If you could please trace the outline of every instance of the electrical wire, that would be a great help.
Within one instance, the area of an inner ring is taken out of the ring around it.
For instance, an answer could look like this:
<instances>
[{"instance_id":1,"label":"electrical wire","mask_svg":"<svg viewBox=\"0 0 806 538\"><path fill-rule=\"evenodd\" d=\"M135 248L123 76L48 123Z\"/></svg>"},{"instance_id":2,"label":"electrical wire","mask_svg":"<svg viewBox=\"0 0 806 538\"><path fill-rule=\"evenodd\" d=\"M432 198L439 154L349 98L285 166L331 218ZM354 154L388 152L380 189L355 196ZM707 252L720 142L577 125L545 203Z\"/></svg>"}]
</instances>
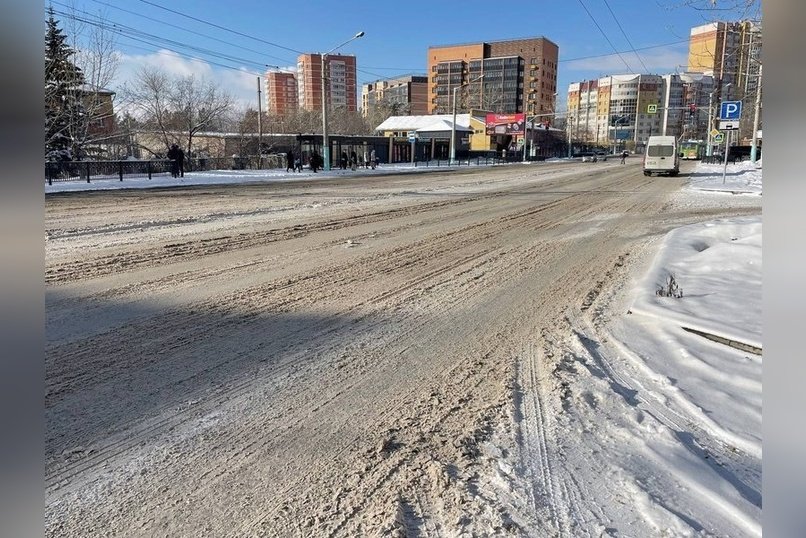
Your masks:
<instances>
[{"instance_id":1,"label":"electrical wire","mask_svg":"<svg viewBox=\"0 0 806 538\"><path fill-rule=\"evenodd\" d=\"M604 3L617 25L630 47L632 51L635 55L644 69L644 73L649 73L649 70L636 50L619 21L610 6L608 0L603 0Z\"/></svg>"},{"instance_id":2,"label":"electrical wire","mask_svg":"<svg viewBox=\"0 0 806 538\"><path fill-rule=\"evenodd\" d=\"M231 29L187 14L173 9L168 8L154 2L147 0L140 0L141 2L195 21L203 23L222 30L266 44L288 51L297 53L298 54L303 54L305 52L281 45Z\"/></svg>"},{"instance_id":3,"label":"electrical wire","mask_svg":"<svg viewBox=\"0 0 806 538\"><path fill-rule=\"evenodd\" d=\"M607 35L596 20L582 0L578 0L581 5L605 39L609 43L611 47L619 57L626 67L631 73L633 70L624 58L623 58Z\"/></svg>"},{"instance_id":4,"label":"electrical wire","mask_svg":"<svg viewBox=\"0 0 806 538\"><path fill-rule=\"evenodd\" d=\"M178 29L196 36L200 36L233 47L281 61L281 63L288 63L290 66L290 60L276 56L270 55L263 52L240 45L206 34L191 29L167 22L123 8L97 0L89 0L95 3L108 7L167 26L173 28ZM64 5L57 2L52 2L57 4Z\"/></svg>"}]
</instances>

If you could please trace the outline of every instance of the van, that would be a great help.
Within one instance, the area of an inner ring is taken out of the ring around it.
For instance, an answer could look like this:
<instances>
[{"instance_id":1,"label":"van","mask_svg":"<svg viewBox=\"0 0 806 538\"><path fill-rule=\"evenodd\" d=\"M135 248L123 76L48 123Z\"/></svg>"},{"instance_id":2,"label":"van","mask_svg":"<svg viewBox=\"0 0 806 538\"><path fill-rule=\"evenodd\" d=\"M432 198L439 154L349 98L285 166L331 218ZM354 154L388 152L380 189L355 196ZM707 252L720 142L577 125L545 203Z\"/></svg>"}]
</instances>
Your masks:
<instances>
[{"instance_id":1,"label":"van","mask_svg":"<svg viewBox=\"0 0 806 538\"><path fill-rule=\"evenodd\" d=\"M680 158L676 138L673 136L650 136L647 143L644 156L643 167L643 172L645 176L649 176L654 172L659 174L666 173L672 176L676 176L679 172L679 162Z\"/></svg>"}]
</instances>

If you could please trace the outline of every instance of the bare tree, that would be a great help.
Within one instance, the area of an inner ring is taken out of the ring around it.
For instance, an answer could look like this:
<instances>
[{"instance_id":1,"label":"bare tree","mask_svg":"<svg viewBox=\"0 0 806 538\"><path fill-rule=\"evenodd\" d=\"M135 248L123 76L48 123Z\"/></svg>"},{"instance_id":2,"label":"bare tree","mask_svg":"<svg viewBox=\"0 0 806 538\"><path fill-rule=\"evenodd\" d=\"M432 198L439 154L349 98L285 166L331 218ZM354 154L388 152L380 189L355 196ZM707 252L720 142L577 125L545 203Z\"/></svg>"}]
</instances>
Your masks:
<instances>
[{"instance_id":1,"label":"bare tree","mask_svg":"<svg viewBox=\"0 0 806 538\"><path fill-rule=\"evenodd\" d=\"M175 126L171 122L170 96L171 88L171 82L167 74L160 69L144 67L139 69L136 74L133 82L127 84L124 89L125 96L138 116L144 130L149 130L158 134L162 140L165 148L176 142Z\"/></svg>"},{"instance_id":2,"label":"bare tree","mask_svg":"<svg viewBox=\"0 0 806 538\"><path fill-rule=\"evenodd\" d=\"M103 142L105 137L114 135L115 125L110 93L106 91L115 79L120 61L113 32L109 29L112 25L108 22L105 12L99 12L94 18L70 17L67 29L72 38L76 64L80 67L84 75L85 86L82 93L82 100L86 114L86 121L79 125L80 130L77 134L78 139L88 144ZM92 129L91 126L101 124L107 127L101 129Z\"/></svg>"},{"instance_id":3,"label":"bare tree","mask_svg":"<svg viewBox=\"0 0 806 538\"><path fill-rule=\"evenodd\" d=\"M224 126L233 106L234 101L230 94L221 90L215 83L192 76L172 77L162 70L154 68L140 68L133 81L126 86L125 93L146 128L158 134L167 149L172 143L179 143L186 148L186 153L190 156L193 149L193 138L199 132L219 129Z\"/></svg>"},{"instance_id":4,"label":"bare tree","mask_svg":"<svg viewBox=\"0 0 806 538\"><path fill-rule=\"evenodd\" d=\"M115 120L112 99L114 93L107 88L116 76L119 61L113 35L102 13L89 17L67 5L64 11L48 10L48 31L46 37L46 116L48 124L46 147L52 147L55 136L67 142L70 158L79 159L84 156L102 152L104 147L115 135ZM63 19L64 31L60 30L56 14Z\"/></svg>"},{"instance_id":5,"label":"bare tree","mask_svg":"<svg viewBox=\"0 0 806 538\"><path fill-rule=\"evenodd\" d=\"M186 148L187 154L191 154L193 136L200 131L216 129L220 127L234 103L233 97L213 83L203 79L197 79L193 74L175 80L172 86L172 90L169 94L169 100L181 130L187 142Z\"/></svg>"}]
</instances>

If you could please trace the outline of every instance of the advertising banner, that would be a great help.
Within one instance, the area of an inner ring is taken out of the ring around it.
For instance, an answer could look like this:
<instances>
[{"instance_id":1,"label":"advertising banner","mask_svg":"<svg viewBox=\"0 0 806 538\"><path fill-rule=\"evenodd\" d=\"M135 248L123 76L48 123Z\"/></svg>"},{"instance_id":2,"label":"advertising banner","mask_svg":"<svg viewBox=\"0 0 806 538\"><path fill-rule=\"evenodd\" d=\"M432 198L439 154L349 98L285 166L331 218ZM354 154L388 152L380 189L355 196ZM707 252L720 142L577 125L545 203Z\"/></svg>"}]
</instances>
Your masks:
<instances>
[{"instance_id":1,"label":"advertising banner","mask_svg":"<svg viewBox=\"0 0 806 538\"><path fill-rule=\"evenodd\" d=\"M507 135L524 134L525 126L525 118L523 113L516 114L486 114L486 135Z\"/></svg>"}]
</instances>

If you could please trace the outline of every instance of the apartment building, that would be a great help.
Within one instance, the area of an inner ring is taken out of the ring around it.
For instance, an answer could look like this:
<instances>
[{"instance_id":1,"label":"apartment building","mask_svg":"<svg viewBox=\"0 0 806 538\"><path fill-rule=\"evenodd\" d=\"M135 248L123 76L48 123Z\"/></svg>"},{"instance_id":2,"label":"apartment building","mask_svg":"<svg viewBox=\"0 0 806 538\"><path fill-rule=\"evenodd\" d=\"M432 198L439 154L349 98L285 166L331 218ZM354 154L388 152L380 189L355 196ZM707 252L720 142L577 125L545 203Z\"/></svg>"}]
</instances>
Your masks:
<instances>
[{"instance_id":1,"label":"apartment building","mask_svg":"<svg viewBox=\"0 0 806 538\"><path fill-rule=\"evenodd\" d=\"M626 146L639 148L643 146L650 135L661 133L661 118L658 113L652 114L648 113L649 105L659 106L663 96L663 77L656 75L634 74L618 74L569 85L567 102L568 118L566 129L570 131L571 138L574 143L582 143L606 146Z\"/></svg>"},{"instance_id":2,"label":"apartment building","mask_svg":"<svg viewBox=\"0 0 806 538\"><path fill-rule=\"evenodd\" d=\"M299 102L297 80L296 75L292 73L280 71L268 71L265 75L265 91L267 106L267 112L271 115L277 115L281 116L295 112L299 107Z\"/></svg>"},{"instance_id":3,"label":"apartment building","mask_svg":"<svg viewBox=\"0 0 806 538\"><path fill-rule=\"evenodd\" d=\"M326 71L325 92L329 109L342 108L353 112L357 110L357 90L356 59L355 55L339 55L333 54L326 56L325 67ZM321 110L322 104L322 54L301 54L297 60L298 107L308 111Z\"/></svg>"},{"instance_id":4,"label":"apartment building","mask_svg":"<svg viewBox=\"0 0 806 538\"><path fill-rule=\"evenodd\" d=\"M551 114L555 111L558 49L556 44L544 37L428 47L428 110L430 114L452 112L454 92L457 100L456 109L465 112L475 108L501 114L526 112L530 114Z\"/></svg>"},{"instance_id":5,"label":"apartment building","mask_svg":"<svg viewBox=\"0 0 806 538\"><path fill-rule=\"evenodd\" d=\"M752 21L741 21L737 22L716 22L692 28L690 32L688 64L688 72L699 72L712 75L717 82L716 88L719 97L726 99L741 99L746 95L754 95L756 87L761 58L762 40L761 25Z\"/></svg>"},{"instance_id":6,"label":"apartment building","mask_svg":"<svg viewBox=\"0 0 806 538\"><path fill-rule=\"evenodd\" d=\"M377 104L384 103L390 105L396 105L396 115L425 115L428 111L427 105L428 77L424 75L407 75L391 79L380 80L362 85L362 102L361 106L362 114L366 117L370 109Z\"/></svg>"},{"instance_id":7,"label":"apartment building","mask_svg":"<svg viewBox=\"0 0 806 538\"><path fill-rule=\"evenodd\" d=\"M663 75L663 95L662 104L658 112L662 119L661 126L663 133L685 139L708 140L709 122L709 109L712 114L716 114L717 102L710 96L714 89L714 80L713 76L700 73L681 73Z\"/></svg>"},{"instance_id":8,"label":"apartment building","mask_svg":"<svg viewBox=\"0 0 806 538\"><path fill-rule=\"evenodd\" d=\"M568 92L568 127L572 140L577 144L603 145L612 146L617 139L619 144L629 143L637 148L642 147L651 134L662 134L690 139L707 140L709 128L709 108L715 115L717 102L712 94L715 84L713 76L700 73L676 73L663 75L626 74L605 76L599 79L569 84ZM655 113L649 113L650 105L654 105Z\"/></svg>"}]
</instances>

